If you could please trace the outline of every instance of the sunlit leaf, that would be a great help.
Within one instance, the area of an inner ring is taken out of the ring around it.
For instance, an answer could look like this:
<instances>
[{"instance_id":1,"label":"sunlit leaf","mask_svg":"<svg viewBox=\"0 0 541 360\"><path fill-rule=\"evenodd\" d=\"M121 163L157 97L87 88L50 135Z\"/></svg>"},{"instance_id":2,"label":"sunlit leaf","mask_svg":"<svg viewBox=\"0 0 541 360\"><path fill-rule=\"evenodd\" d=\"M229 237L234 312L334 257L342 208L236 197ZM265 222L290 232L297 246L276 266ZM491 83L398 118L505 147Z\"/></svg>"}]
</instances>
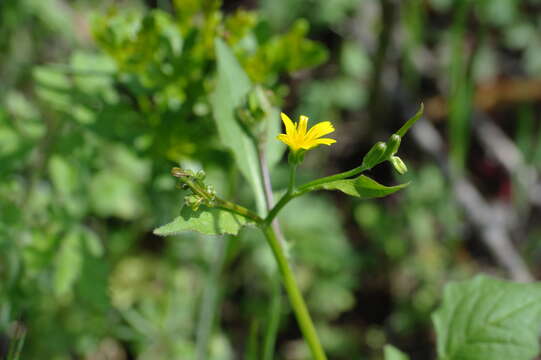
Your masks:
<instances>
[{"instance_id":1,"label":"sunlit leaf","mask_svg":"<svg viewBox=\"0 0 541 360\"><path fill-rule=\"evenodd\" d=\"M384 197L404 188L410 184L408 183L392 186L385 186L364 175L362 175L357 178L353 179L338 180L316 186L313 190L337 190L349 195L365 199L371 198Z\"/></svg>"},{"instance_id":2,"label":"sunlit leaf","mask_svg":"<svg viewBox=\"0 0 541 360\"><path fill-rule=\"evenodd\" d=\"M190 208L186 206L181 209L181 214L171 222L154 230L154 234L162 236L169 236L188 231L193 231L211 235L220 235L227 234L236 235L244 225L251 224L246 218L229 212L224 210L213 208L201 208L197 211L194 211Z\"/></svg>"},{"instance_id":3,"label":"sunlit leaf","mask_svg":"<svg viewBox=\"0 0 541 360\"><path fill-rule=\"evenodd\" d=\"M434 313L433 318L437 333L437 344L439 359L444 360L510 360L532 360L539 352L539 331L541 327L541 283L529 284L508 282L484 276L478 276L471 280L451 283L445 289L442 306Z\"/></svg>"},{"instance_id":4,"label":"sunlit leaf","mask_svg":"<svg viewBox=\"0 0 541 360\"><path fill-rule=\"evenodd\" d=\"M61 296L69 293L80 274L83 260L82 254L81 237L80 233L76 229L72 229L66 234L62 240L60 250L56 259L56 270L54 274L54 293Z\"/></svg>"},{"instance_id":5,"label":"sunlit leaf","mask_svg":"<svg viewBox=\"0 0 541 360\"><path fill-rule=\"evenodd\" d=\"M384 348L384 356L385 360L409 360L409 357L405 354L393 346L391 345L386 345Z\"/></svg>"}]
</instances>

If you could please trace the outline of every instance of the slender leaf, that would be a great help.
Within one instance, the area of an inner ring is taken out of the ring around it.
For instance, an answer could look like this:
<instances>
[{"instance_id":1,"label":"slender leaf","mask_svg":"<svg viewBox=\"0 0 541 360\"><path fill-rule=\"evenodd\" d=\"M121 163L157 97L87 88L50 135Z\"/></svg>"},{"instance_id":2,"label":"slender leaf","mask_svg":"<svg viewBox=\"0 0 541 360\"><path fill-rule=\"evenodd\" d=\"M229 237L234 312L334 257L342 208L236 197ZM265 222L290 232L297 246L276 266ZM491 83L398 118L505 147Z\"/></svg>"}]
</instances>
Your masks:
<instances>
[{"instance_id":1,"label":"slender leaf","mask_svg":"<svg viewBox=\"0 0 541 360\"><path fill-rule=\"evenodd\" d=\"M400 137L404 137L404 136L411 127L412 126L420 119L424 112L424 105L425 104L421 103L420 107L416 114L412 117L396 132Z\"/></svg>"},{"instance_id":2,"label":"slender leaf","mask_svg":"<svg viewBox=\"0 0 541 360\"><path fill-rule=\"evenodd\" d=\"M541 328L541 283L534 284L514 283L483 276L478 276L468 281L451 283L445 288L443 304L433 315L433 319L437 332L438 354L440 360L532 360L539 352L539 332Z\"/></svg>"},{"instance_id":3,"label":"slender leaf","mask_svg":"<svg viewBox=\"0 0 541 360\"><path fill-rule=\"evenodd\" d=\"M223 143L232 151L239 169L251 186L255 196L259 213L265 212L265 200L257 151L256 146L251 138L242 128L236 118L236 108L241 104L251 87L251 83L248 77L227 45L220 39L215 39L215 45L218 77L216 89L212 99L212 105L219 135Z\"/></svg>"},{"instance_id":4,"label":"slender leaf","mask_svg":"<svg viewBox=\"0 0 541 360\"><path fill-rule=\"evenodd\" d=\"M250 223L246 218L229 212L224 210L213 208L206 208L202 207L198 211L194 211L190 208L186 206L182 208L180 216L176 217L173 221L154 230L154 234L162 236L169 236L188 231L194 231L210 235L220 235L227 234L236 235L242 227Z\"/></svg>"},{"instance_id":5,"label":"slender leaf","mask_svg":"<svg viewBox=\"0 0 541 360\"><path fill-rule=\"evenodd\" d=\"M362 175L354 179L339 180L326 183L317 186L314 190L337 190L349 195L365 199L371 198L384 197L404 188L410 184L408 183L392 186L385 186L364 175Z\"/></svg>"}]
</instances>

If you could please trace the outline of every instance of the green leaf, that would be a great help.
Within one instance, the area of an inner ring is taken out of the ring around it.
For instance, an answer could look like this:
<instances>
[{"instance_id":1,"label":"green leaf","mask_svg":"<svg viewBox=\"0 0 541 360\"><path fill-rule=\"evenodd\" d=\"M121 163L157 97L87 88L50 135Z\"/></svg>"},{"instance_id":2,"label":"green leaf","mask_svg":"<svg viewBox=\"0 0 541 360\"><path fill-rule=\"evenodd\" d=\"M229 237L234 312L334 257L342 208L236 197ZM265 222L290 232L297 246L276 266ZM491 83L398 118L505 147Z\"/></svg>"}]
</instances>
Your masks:
<instances>
[{"instance_id":1,"label":"green leaf","mask_svg":"<svg viewBox=\"0 0 541 360\"><path fill-rule=\"evenodd\" d=\"M237 235L242 227L251 223L248 219L221 209L213 208L201 208L197 211L194 211L190 208L186 206L181 209L181 214L171 222L154 230L154 234L162 236L169 236L178 234L187 231L194 231L210 235L221 235L226 234Z\"/></svg>"},{"instance_id":2,"label":"green leaf","mask_svg":"<svg viewBox=\"0 0 541 360\"><path fill-rule=\"evenodd\" d=\"M60 195L64 196L68 196L76 190L79 180L77 172L64 158L58 155L52 155L48 163L50 177L52 182L55 189Z\"/></svg>"},{"instance_id":3,"label":"green leaf","mask_svg":"<svg viewBox=\"0 0 541 360\"><path fill-rule=\"evenodd\" d=\"M241 104L251 87L251 83L248 77L227 45L220 39L215 39L215 45L218 77L216 89L211 101L219 135L223 143L232 151L239 169L252 187L260 214L265 211L265 200L256 146L250 137L242 128L236 118L236 108Z\"/></svg>"},{"instance_id":4,"label":"green leaf","mask_svg":"<svg viewBox=\"0 0 541 360\"><path fill-rule=\"evenodd\" d=\"M412 126L420 119L424 112L424 105L422 102L419 109L415 115L411 118L396 132L400 137L404 137L404 136L411 127Z\"/></svg>"},{"instance_id":5,"label":"green leaf","mask_svg":"<svg viewBox=\"0 0 541 360\"><path fill-rule=\"evenodd\" d=\"M439 360L483 360L487 359L496 360L532 360L539 352L539 331L541 327L541 283L529 284L508 282L484 276L478 276L471 280L451 283L445 287L443 305L433 315L433 320L436 328Z\"/></svg>"},{"instance_id":6,"label":"green leaf","mask_svg":"<svg viewBox=\"0 0 541 360\"><path fill-rule=\"evenodd\" d=\"M82 254L81 235L78 229L74 228L69 231L62 240L62 243L56 259L56 269L54 275L54 291L56 295L63 296L71 293L72 288L80 274L83 260Z\"/></svg>"},{"instance_id":7,"label":"green leaf","mask_svg":"<svg viewBox=\"0 0 541 360\"><path fill-rule=\"evenodd\" d=\"M364 199L383 197L391 194L408 186L408 183L387 187L364 175L362 175L354 179L338 180L318 185L312 190L337 190L354 197L358 197Z\"/></svg>"},{"instance_id":8,"label":"green leaf","mask_svg":"<svg viewBox=\"0 0 541 360\"><path fill-rule=\"evenodd\" d=\"M393 346L391 345L386 345L384 348L384 359L387 360L409 360L409 357L405 354Z\"/></svg>"}]
</instances>

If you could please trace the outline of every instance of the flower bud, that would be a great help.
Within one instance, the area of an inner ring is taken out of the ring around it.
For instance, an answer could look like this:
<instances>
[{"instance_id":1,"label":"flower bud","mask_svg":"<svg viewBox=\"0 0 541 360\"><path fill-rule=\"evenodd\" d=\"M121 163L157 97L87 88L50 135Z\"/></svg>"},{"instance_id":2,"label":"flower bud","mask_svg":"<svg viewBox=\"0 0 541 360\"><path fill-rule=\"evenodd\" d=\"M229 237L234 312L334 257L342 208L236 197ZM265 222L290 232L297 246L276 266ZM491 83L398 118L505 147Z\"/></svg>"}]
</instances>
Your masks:
<instances>
[{"instance_id":1,"label":"flower bud","mask_svg":"<svg viewBox=\"0 0 541 360\"><path fill-rule=\"evenodd\" d=\"M195 175L196 179L202 181L205 179L206 175L206 174L203 170L199 170Z\"/></svg>"},{"instance_id":2,"label":"flower bud","mask_svg":"<svg viewBox=\"0 0 541 360\"><path fill-rule=\"evenodd\" d=\"M378 164L383 160L383 156L386 151L387 147L386 143L381 142L377 142L369 151L363 158L362 163L362 167L369 169Z\"/></svg>"},{"instance_id":3,"label":"flower bud","mask_svg":"<svg viewBox=\"0 0 541 360\"><path fill-rule=\"evenodd\" d=\"M407 167L403 161L402 160L402 159L397 156L391 156L390 161L397 172L402 175L406 173L407 171Z\"/></svg>"},{"instance_id":4,"label":"flower bud","mask_svg":"<svg viewBox=\"0 0 541 360\"><path fill-rule=\"evenodd\" d=\"M397 134L393 134L389 139L387 142L388 149L387 150L387 155L392 156L397 153L398 150L400 146L401 141L401 137Z\"/></svg>"}]
</instances>

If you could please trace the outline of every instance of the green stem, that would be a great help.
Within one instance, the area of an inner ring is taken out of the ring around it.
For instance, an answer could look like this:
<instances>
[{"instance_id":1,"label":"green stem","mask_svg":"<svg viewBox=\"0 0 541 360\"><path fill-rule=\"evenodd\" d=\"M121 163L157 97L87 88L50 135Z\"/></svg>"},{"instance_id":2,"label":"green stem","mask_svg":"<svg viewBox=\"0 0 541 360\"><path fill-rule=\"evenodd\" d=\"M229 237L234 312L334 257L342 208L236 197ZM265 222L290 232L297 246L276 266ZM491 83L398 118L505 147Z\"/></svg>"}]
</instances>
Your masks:
<instances>
[{"instance_id":1,"label":"green stem","mask_svg":"<svg viewBox=\"0 0 541 360\"><path fill-rule=\"evenodd\" d=\"M246 208L235 203L216 197L215 200L215 206L222 209L239 215L254 221L259 224L263 223L263 219L253 212Z\"/></svg>"},{"instance_id":2,"label":"green stem","mask_svg":"<svg viewBox=\"0 0 541 360\"><path fill-rule=\"evenodd\" d=\"M294 198L313 190L318 186L326 183L338 180L349 178L357 175L369 169L365 166L360 166L345 172L321 178L312 181L305 184L301 186L296 190L289 188L288 187L288 191L269 212L267 216L264 220L264 224L270 224L277 215L282 208L290 201Z\"/></svg>"},{"instance_id":3,"label":"green stem","mask_svg":"<svg viewBox=\"0 0 541 360\"><path fill-rule=\"evenodd\" d=\"M268 225L271 224L274 219L282 208L291 200L296 196L296 193L290 193L288 192L281 198L271 210L268 214L264 221L264 223Z\"/></svg>"},{"instance_id":4,"label":"green stem","mask_svg":"<svg viewBox=\"0 0 541 360\"><path fill-rule=\"evenodd\" d=\"M264 226L262 229L271 248L278 265L282 279L285 288L302 333L311 351L314 360L325 360L327 359L318 337L314 326L301 293L295 280L294 275L287 260L283 250L273 230L270 226Z\"/></svg>"},{"instance_id":5,"label":"green stem","mask_svg":"<svg viewBox=\"0 0 541 360\"><path fill-rule=\"evenodd\" d=\"M369 169L365 166L362 165L360 166L345 172L325 177L314 180L303 185L299 187L298 191L302 194L306 192L310 191L315 187L322 184L355 176Z\"/></svg>"},{"instance_id":6,"label":"green stem","mask_svg":"<svg viewBox=\"0 0 541 360\"><path fill-rule=\"evenodd\" d=\"M288 193L290 194L294 192L296 180L296 171L297 165L291 165L290 168L290 176L288 188L287 194Z\"/></svg>"}]
</instances>

